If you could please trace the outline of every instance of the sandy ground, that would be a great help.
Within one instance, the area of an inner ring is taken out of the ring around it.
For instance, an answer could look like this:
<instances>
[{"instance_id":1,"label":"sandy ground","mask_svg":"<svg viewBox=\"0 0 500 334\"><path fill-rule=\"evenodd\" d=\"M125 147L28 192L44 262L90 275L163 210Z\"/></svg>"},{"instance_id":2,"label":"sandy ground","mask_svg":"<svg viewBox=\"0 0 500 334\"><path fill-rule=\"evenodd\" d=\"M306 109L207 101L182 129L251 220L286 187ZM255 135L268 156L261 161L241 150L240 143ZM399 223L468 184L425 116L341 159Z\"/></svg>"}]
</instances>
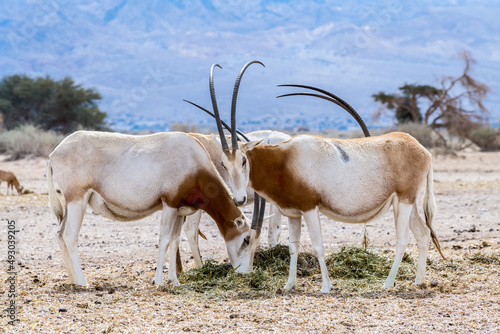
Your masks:
<instances>
[{"instance_id":1,"label":"sandy ground","mask_svg":"<svg viewBox=\"0 0 500 334\"><path fill-rule=\"evenodd\" d=\"M500 332L500 288L499 266L494 265L469 282L450 285L458 288L421 290L403 284L400 288L360 293L333 292L329 295L320 295L320 281L303 278L297 291L269 298L251 298L235 295L217 300L194 294L184 296L157 291L150 285L156 264L160 213L136 222L115 222L94 214L88 209L80 235L79 252L91 289L83 290L69 287L55 235L57 226L55 217L49 211L45 176L45 158L15 161L0 161L0 169L13 171L23 186L35 192L28 195L6 195L6 183L0 185L0 209L2 221L0 225L1 293L3 305L8 306L7 257L8 220L15 220L17 232L16 249L16 301L18 324L14 327L6 325L9 319L3 311L0 319L1 327L7 332L82 332L105 333L115 332L142 333L195 331L202 332L376 332L412 333L417 332ZM494 252L498 252L500 243L500 221L498 208L500 201L500 153L467 152L456 157L440 156L434 158L435 195L439 212L435 220L434 227L448 256L460 256L484 243ZM344 245L361 245L363 226L338 223L322 217L323 236L327 253L337 251ZM395 244L393 215L389 213L368 224L368 236L372 247L394 251ZM200 228L209 239L199 241L203 259L223 260L227 257L224 244L213 222L204 214ZM188 268L193 265L187 241L183 238L180 246L182 258ZM427 276L427 281L436 280L443 286L460 277L442 277L431 271ZM306 227L301 239L304 250L312 250ZM287 244L288 228L284 218L281 243ZM117 292L95 290L103 282ZM437 261L440 257L432 246L429 258ZM409 252L416 255L415 240L411 237ZM265 227L260 242L266 248L267 231ZM251 216L251 205L244 211Z\"/></svg>"}]
</instances>

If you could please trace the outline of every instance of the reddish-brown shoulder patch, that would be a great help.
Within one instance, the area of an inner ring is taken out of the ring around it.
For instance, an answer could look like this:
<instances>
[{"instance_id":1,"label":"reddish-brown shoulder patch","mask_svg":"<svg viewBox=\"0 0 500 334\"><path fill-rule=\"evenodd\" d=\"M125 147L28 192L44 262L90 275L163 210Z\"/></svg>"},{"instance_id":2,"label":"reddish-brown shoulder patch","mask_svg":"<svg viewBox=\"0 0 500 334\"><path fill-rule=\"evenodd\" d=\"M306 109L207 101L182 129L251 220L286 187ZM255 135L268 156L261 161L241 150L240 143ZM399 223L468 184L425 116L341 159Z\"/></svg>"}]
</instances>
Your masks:
<instances>
[{"instance_id":1,"label":"reddish-brown shoulder patch","mask_svg":"<svg viewBox=\"0 0 500 334\"><path fill-rule=\"evenodd\" d=\"M252 150L247 152L250 164L250 180L252 188L274 202L280 207L284 209L291 208L303 211L309 211L320 204L321 198L318 193L307 185L293 168L293 148L285 148L275 145L265 145L256 147Z\"/></svg>"},{"instance_id":2,"label":"reddish-brown shoulder patch","mask_svg":"<svg viewBox=\"0 0 500 334\"><path fill-rule=\"evenodd\" d=\"M234 205L232 196L218 175L214 175L215 171L208 170L200 168L197 172L188 176L184 179L174 195L167 195L165 200L168 205L172 207L178 207L187 206L203 210L209 214L215 221L222 235L226 241L232 239L239 233L234 222L237 218L241 216L241 211Z\"/></svg>"}]
</instances>

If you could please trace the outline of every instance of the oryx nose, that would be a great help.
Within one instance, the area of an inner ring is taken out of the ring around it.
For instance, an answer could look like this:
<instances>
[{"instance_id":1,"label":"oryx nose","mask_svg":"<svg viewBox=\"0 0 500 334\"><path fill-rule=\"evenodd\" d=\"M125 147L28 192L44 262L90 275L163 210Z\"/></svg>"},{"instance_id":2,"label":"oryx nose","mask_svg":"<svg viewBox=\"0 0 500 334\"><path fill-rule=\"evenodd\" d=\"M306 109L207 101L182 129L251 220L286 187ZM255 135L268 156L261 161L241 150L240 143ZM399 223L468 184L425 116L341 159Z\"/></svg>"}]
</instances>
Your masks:
<instances>
[{"instance_id":1,"label":"oryx nose","mask_svg":"<svg viewBox=\"0 0 500 334\"><path fill-rule=\"evenodd\" d=\"M238 201L234 198L233 200L236 205L239 206L240 206L245 204L247 200L247 198L248 197L244 196L242 201Z\"/></svg>"}]
</instances>

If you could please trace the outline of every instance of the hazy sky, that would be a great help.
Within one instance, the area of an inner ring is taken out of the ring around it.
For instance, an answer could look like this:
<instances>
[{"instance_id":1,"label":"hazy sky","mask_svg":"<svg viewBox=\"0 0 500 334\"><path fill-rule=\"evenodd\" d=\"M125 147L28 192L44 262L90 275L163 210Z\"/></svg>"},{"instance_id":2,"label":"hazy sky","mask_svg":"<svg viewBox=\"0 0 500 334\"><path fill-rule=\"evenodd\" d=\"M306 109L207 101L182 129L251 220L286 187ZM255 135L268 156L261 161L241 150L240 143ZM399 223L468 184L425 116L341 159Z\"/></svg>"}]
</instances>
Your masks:
<instances>
[{"instance_id":1,"label":"hazy sky","mask_svg":"<svg viewBox=\"0 0 500 334\"><path fill-rule=\"evenodd\" d=\"M369 121L377 107L370 95L381 91L392 92L405 83L434 84L444 75L459 75L462 65L456 54L463 50L470 51L477 61L473 75L493 87L487 103L494 119L500 118L500 22L500 2L496 1L297 1L210 1L206 0L178 1L78 1L62 0L40 1L4 1L0 2L0 76L23 72L31 76L49 75L57 79L69 76L85 87L96 87L104 98L100 107L114 118L124 114L156 122L211 121L181 100L190 99L209 108L208 75L212 63L218 63L224 68L216 72L215 83L221 109L224 115L228 115L233 83L240 69L247 61L257 59L267 66L250 67L242 82L238 103L240 119L256 120L268 117L280 118L307 117L317 121L326 116L347 117L324 102L305 98L275 99L275 96L289 91L275 86L284 83L310 84L332 91L349 102Z\"/></svg>"}]
</instances>

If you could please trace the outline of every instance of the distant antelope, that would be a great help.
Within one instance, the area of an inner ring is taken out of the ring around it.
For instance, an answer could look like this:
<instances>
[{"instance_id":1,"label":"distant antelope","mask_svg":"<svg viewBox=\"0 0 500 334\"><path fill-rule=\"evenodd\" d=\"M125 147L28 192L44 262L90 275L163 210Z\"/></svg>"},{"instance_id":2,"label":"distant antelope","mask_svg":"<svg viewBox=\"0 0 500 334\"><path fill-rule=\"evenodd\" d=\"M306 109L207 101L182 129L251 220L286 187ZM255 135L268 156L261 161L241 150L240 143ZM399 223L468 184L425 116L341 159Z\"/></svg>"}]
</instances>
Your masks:
<instances>
[{"instance_id":1,"label":"distant antelope","mask_svg":"<svg viewBox=\"0 0 500 334\"><path fill-rule=\"evenodd\" d=\"M63 258L72 283L88 286L82 271L77 250L78 236L87 204L97 213L114 220L129 221L140 219L162 209L159 246L159 256L154 282L159 286L163 281L163 265L167 247L177 249L180 231L185 216L201 208L214 219L225 241L230 261L234 267L246 271L246 264L251 263L258 240L250 229L247 219L236 206L236 202L208 156L207 152L198 140L184 133L161 133L143 136L136 136L111 133L79 131L64 139L49 156L47 170L50 204L52 211L59 220L58 239L63 254ZM178 286L175 252L170 252L169 281ZM61 201L55 190L54 178L60 189L65 202ZM247 149L253 148L250 142Z\"/></svg>"},{"instance_id":2,"label":"distant antelope","mask_svg":"<svg viewBox=\"0 0 500 334\"><path fill-rule=\"evenodd\" d=\"M20 185L20 184L15 175L13 172L0 170L0 185L2 180L7 182L7 195L9 194L9 190L10 188L12 194L13 190L14 186L19 194L23 191L24 187Z\"/></svg>"},{"instance_id":3,"label":"distant antelope","mask_svg":"<svg viewBox=\"0 0 500 334\"><path fill-rule=\"evenodd\" d=\"M416 285L425 283L425 271L429 240L431 238L440 254L444 257L432 225L433 217L436 209L433 191L433 176L430 153L411 136L403 133L391 133L381 136L349 140L342 140L306 135L296 136L287 141L274 145L260 145L249 150L241 149L247 158L250 167L249 186L279 208L282 214L290 218L289 236L291 259L289 276L285 289L292 289L296 284L297 259L301 228L301 216L304 216L309 232L313 248L317 255L321 270L323 283L321 290L325 294L332 288L324 257L324 249L319 216L319 211L334 220L352 223L363 223L379 216L393 206L396 225L397 241L395 259L390 272L384 284L386 288L393 286L398 269L409 240L408 226L414 233L419 251ZM418 212L416 202L419 192L425 186L424 206L425 224ZM310 86L296 86L313 89L334 98L333 94Z\"/></svg>"}]
</instances>

